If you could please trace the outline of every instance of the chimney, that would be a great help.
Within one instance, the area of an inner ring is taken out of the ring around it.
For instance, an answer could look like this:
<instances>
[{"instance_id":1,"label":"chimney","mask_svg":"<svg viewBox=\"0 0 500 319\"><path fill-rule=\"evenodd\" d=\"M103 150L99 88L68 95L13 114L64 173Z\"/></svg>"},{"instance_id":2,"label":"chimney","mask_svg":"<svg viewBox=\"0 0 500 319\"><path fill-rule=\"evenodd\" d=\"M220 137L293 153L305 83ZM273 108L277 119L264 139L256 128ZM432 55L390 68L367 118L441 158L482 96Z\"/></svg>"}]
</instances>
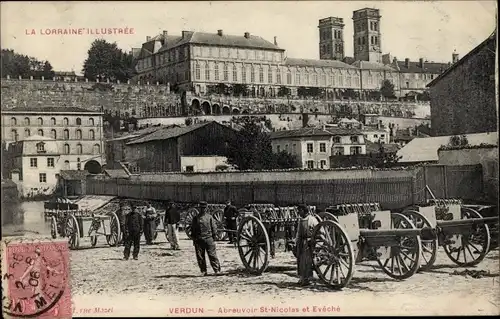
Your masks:
<instances>
[{"instance_id":1,"label":"chimney","mask_svg":"<svg viewBox=\"0 0 500 319\"><path fill-rule=\"evenodd\" d=\"M408 68L410 67L410 59L409 58L405 58L405 67Z\"/></svg>"},{"instance_id":2,"label":"chimney","mask_svg":"<svg viewBox=\"0 0 500 319\"><path fill-rule=\"evenodd\" d=\"M189 32L190 31L182 31L182 39L185 39L187 36Z\"/></svg>"},{"instance_id":3,"label":"chimney","mask_svg":"<svg viewBox=\"0 0 500 319\"><path fill-rule=\"evenodd\" d=\"M419 67L423 69L424 67L424 60L425 59L421 58L419 60Z\"/></svg>"},{"instance_id":4,"label":"chimney","mask_svg":"<svg viewBox=\"0 0 500 319\"><path fill-rule=\"evenodd\" d=\"M278 45L277 40L277 36L274 36L274 45L278 46L276 45Z\"/></svg>"},{"instance_id":5,"label":"chimney","mask_svg":"<svg viewBox=\"0 0 500 319\"><path fill-rule=\"evenodd\" d=\"M146 42L149 42L151 40L151 36L146 36Z\"/></svg>"},{"instance_id":6,"label":"chimney","mask_svg":"<svg viewBox=\"0 0 500 319\"><path fill-rule=\"evenodd\" d=\"M244 35L245 38L249 39L250 37L250 33L249 32L245 32Z\"/></svg>"},{"instance_id":7,"label":"chimney","mask_svg":"<svg viewBox=\"0 0 500 319\"><path fill-rule=\"evenodd\" d=\"M163 38L166 39L168 35L168 31L167 30L163 30Z\"/></svg>"},{"instance_id":8,"label":"chimney","mask_svg":"<svg viewBox=\"0 0 500 319\"><path fill-rule=\"evenodd\" d=\"M217 29L217 33L219 36L223 36L223 31L224 30L220 29L218 31Z\"/></svg>"},{"instance_id":9,"label":"chimney","mask_svg":"<svg viewBox=\"0 0 500 319\"><path fill-rule=\"evenodd\" d=\"M455 50L452 55L452 63L454 63L458 62L459 58L459 54L455 52L457 51Z\"/></svg>"}]
</instances>

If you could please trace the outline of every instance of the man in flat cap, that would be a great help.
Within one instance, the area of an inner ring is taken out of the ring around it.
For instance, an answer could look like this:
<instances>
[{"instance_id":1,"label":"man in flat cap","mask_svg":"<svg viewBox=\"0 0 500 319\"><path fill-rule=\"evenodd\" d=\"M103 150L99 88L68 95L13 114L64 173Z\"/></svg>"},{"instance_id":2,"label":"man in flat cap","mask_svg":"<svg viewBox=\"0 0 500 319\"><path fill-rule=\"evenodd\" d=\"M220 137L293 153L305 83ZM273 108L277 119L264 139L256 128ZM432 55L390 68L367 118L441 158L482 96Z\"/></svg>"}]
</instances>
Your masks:
<instances>
[{"instance_id":1,"label":"man in flat cap","mask_svg":"<svg viewBox=\"0 0 500 319\"><path fill-rule=\"evenodd\" d=\"M229 244L233 244L235 240L237 227L236 219L238 215L238 211L236 207L232 205L231 201L227 199L226 203L226 207L224 209L224 214L226 226L227 229L231 231L228 232L229 242Z\"/></svg>"},{"instance_id":2,"label":"man in flat cap","mask_svg":"<svg viewBox=\"0 0 500 319\"><path fill-rule=\"evenodd\" d=\"M311 242L312 233L314 228L318 223L317 219L309 213L309 208L304 204L298 205L298 211L301 218L299 220L295 242L297 251L297 260L298 274L300 278L299 285L305 286L310 284L313 277L312 252L310 240Z\"/></svg>"},{"instance_id":3,"label":"man in flat cap","mask_svg":"<svg viewBox=\"0 0 500 319\"><path fill-rule=\"evenodd\" d=\"M167 236L171 246L171 249L175 250L179 250L178 235L178 224L180 220L180 214L172 199L167 202L167 208L165 214L165 220L164 224L166 225L167 229Z\"/></svg>"},{"instance_id":4,"label":"man in flat cap","mask_svg":"<svg viewBox=\"0 0 500 319\"><path fill-rule=\"evenodd\" d=\"M210 214L206 213L207 203L203 201L199 203L199 214L195 217L193 219L191 227L192 233L193 244L195 248L197 261L201 272L205 277L207 274L207 266L205 256L206 252L208 255L211 266L215 274L220 273L220 264L217 256L215 243L217 230L216 224L214 219Z\"/></svg>"}]
</instances>

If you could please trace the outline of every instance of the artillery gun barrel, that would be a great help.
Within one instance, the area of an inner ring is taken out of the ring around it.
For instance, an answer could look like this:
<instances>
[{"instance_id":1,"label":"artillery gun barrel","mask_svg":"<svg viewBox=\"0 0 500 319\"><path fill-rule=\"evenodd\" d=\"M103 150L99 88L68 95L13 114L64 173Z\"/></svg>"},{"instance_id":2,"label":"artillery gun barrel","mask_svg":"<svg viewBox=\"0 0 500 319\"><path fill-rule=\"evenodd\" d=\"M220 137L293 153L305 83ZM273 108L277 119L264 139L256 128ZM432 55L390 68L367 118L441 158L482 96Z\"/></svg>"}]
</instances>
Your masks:
<instances>
[{"instance_id":1,"label":"artillery gun barrel","mask_svg":"<svg viewBox=\"0 0 500 319\"><path fill-rule=\"evenodd\" d=\"M486 217L482 218L463 219L459 220L439 220L436 222L437 226L442 227L440 228L457 227L462 226L481 225L487 223L489 223L498 222L499 218L497 217Z\"/></svg>"},{"instance_id":2,"label":"artillery gun barrel","mask_svg":"<svg viewBox=\"0 0 500 319\"><path fill-rule=\"evenodd\" d=\"M409 229L384 229L380 230L368 229L360 229L360 235L365 242L370 246L374 247L387 246L396 246L400 244L401 237L413 237L420 236L426 239L433 239L437 238L437 234L436 230L429 227Z\"/></svg>"}]
</instances>

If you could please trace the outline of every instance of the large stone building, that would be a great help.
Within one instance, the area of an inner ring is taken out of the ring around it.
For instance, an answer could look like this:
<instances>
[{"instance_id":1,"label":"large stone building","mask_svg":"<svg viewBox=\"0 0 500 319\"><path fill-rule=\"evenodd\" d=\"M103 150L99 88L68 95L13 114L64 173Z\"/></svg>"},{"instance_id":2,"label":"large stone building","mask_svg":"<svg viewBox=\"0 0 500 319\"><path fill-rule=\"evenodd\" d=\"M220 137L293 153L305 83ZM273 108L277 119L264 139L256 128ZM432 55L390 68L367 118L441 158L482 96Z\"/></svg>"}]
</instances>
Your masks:
<instances>
[{"instance_id":1,"label":"large stone building","mask_svg":"<svg viewBox=\"0 0 500 319\"><path fill-rule=\"evenodd\" d=\"M62 169L84 169L94 172L100 172L101 166L106 162L103 153L104 149L103 124L103 113L74 107L63 108L59 107L20 107L2 111L2 142L8 145L7 156L11 157L22 156L21 147L14 144L25 140L34 141L38 140L55 145L50 153L58 158L58 166Z\"/></svg>"},{"instance_id":2,"label":"large stone building","mask_svg":"<svg viewBox=\"0 0 500 319\"><path fill-rule=\"evenodd\" d=\"M166 31L154 37L147 37L137 58L137 80L141 82L151 82L169 83L174 87L200 94L210 93L212 87L222 84L232 86L247 85L251 96L277 96L281 87L289 87L291 96L300 95L299 88L304 87L318 88L324 90L328 99L343 98L346 90L353 90L352 98L365 98L370 96L373 91L379 92L384 80L389 80L395 85L395 97L406 97L409 86L402 90L402 84L406 83L404 74L389 63L384 65L382 57L380 18L379 10L366 8L354 12L354 58L344 57L343 18L333 17L319 20L320 44L320 60L288 58L284 49L279 47L275 36L273 43L247 32L242 35L229 35L220 30L214 33L183 31L181 36L172 36ZM443 70L448 65L443 63L440 68L420 68L417 73L439 75L438 70ZM421 92L426 88L419 86L411 89ZM414 74L413 70L406 73Z\"/></svg>"},{"instance_id":3,"label":"large stone building","mask_svg":"<svg viewBox=\"0 0 500 319\"><path fill-rule=\"evenodd\" d=\"M496 31L494 33L429 84L431 99L431 126L434 136L491 132L495 132L499 129L497 125L498 115L495 77L496 45Z\"/></svg>"}]
</instances>

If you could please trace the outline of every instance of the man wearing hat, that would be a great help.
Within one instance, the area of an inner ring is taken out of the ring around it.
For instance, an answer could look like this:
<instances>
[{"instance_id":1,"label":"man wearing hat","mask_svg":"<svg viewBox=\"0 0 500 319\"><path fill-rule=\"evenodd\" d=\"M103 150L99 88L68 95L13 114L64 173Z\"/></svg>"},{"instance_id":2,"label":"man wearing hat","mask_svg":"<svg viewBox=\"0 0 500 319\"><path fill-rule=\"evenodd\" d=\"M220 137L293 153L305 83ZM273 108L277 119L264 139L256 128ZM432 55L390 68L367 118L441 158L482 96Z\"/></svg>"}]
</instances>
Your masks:
<instances>
[{"instance_id":1,"label":"man wearing hat","mask_svg":"<svg viewBox=\"0 0 500 319\"><path fill-rule=\"evenodd\" d=\"M193 243L195 248L197 261L201 272L205 277L207 274L207 268L205 256L207 252L211 266L215 274L220 273L220 264L216 252L215 242L217 230L216 224L214 219L211 215L206 213L207 203L203 201L199 203L199 214L193 218L191 226Z\"/></svg>"},{"instance_id":2,"label":"man wearing hat","mask_svg":"<svg viewBox=\"0 0 500 319\"><path fill-rule=\"evenodd\" d=\"M298 211L301 218L299 221L297 231L295 243L296 245L297 267L299 278L300 276L299 285L308 286L313 278L312 253L311 244L311 240L313 229L318 223L317 219L309 213L309 208L304 204L298 205Z\"/></svg>"},{"instance_id":3,"label":"man wearing hat","mask_svg":"<svg viewBox=\"0 0 500 319\"><path fill-rule=\"evenodd\" d=\"M173 250L180 250L178 240L178 224L180 220L180 214L173 200L169 200L167 204L167 208L165 214L165 224L167 228L167 237Z\"/></svg>"},{"instance_id":4,"label":"man wearing hat","mask_svg":"<svg viewBox=\"0 0 500 319\"><path fill-rule=\"evenodd\" d=\"M126 215L125 219L124 236L125 240L124 243L124 260L128 260L130 255L130 251L133 244L133 250L132 254L134 260L137 260L140 248L140 240L143 230L143 218L136 207L132 207L132 210Z\"/></svg>"},{"instance_id":5,"label":"man wearing hat","mask_svg":"<svg viewBox=\"0 0 500 319\"><path fill-rule=\"evenodd\" d=\"M152 245L155 232L156 232L156 225L155 220L157 216L156 210L152 205L151 203L147 203L147 206L144 219L144 233L146 241L146 245Z\"/></svg>"},{"instance_id":6,"label":"man wearing hat","mask_svg":"<svg viewBox=\"0 0 500 319\"><path fill-rule=\"evenodd\" d=\"M225 209L224 210L224 215L225 219L226 227L229 230L233 230L228 232L229 239L229 243L232 244L236 240L234 240L236 233L237 228L236 219L238 215L238 211L235 206L232 205L230 200L227 200Z\"/></svg>"}]
</instances>

